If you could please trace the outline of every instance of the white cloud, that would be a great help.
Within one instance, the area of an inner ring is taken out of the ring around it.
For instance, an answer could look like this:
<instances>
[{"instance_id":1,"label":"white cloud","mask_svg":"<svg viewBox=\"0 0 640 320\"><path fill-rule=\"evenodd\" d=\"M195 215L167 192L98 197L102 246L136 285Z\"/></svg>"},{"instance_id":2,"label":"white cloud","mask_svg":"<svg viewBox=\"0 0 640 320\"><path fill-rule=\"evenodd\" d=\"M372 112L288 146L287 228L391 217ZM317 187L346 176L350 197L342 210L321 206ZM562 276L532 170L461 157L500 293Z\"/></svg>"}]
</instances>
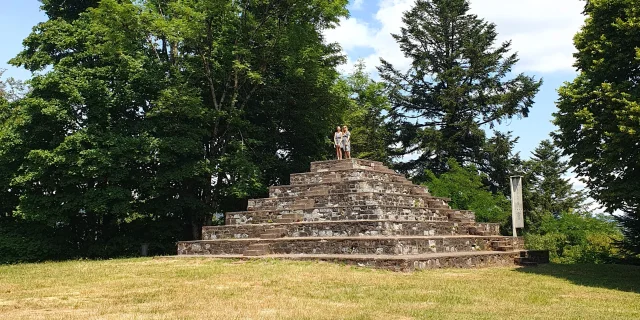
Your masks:
<instances>
[{"instance_id":1,"label":"white cloud","mask_svg":"<svg viewBox=\"0 0 640 320\"><path fill-rule=\"evenodd\" d=\"M520 60L515 71L540 72L572 71L574 49L572 39L584 21L582 13L584 2L580 0L471 0L471 12L497 25L498 42L512 40L512 49L518 52ZM376 26L354 18L345 19L337 29L329 30L324 34L329 42L339 42L347 52L353 52L357 49L369 49L374 53L361 57L352 55L349 57L352 62L360 58L364 59L370 69L374 69L381 57L391 62L397 67L404 69L409 66L409 62L403 55L390 33L399 33L402 23L402 14L413 6L414 0L378 0L377 11L372 17ZM362 1L357 0L354 7Z\"/></svg>"},{"instance_id":2,"label":"white cloud","mask_svg":"<svg viewBox=\"0 0 640 320\"><path fill-rule=\"evenodd\" d=\"M329 42L338 42L344 50L351 50L360 47L367 47L371 45L371 36L372 28L364 22L362 22L355 18L341 19L340 26L334 29L326 30L324 35Z\"/></svg>"},{"instance_id":3,"label":"white cloud","mask_svg":"<svg viewBox=\"0 0 640 320\"><path fill-rule=\"evenodd\" d=\"M356 0L352 3L351 8L351 9L355 10L359 10L361 9L364 2L364 0Z\"/></svg>"}]
</instances>

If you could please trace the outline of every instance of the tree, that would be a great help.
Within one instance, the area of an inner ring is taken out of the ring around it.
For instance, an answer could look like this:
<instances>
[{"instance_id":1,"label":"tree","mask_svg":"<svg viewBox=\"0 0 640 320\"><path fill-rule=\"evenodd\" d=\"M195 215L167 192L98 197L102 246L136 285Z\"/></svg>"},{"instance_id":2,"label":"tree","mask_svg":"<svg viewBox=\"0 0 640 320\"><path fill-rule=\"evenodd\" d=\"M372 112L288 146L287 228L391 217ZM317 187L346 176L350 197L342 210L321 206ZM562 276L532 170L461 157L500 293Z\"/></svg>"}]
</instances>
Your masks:
<instances>
[{"instance_id":1,"label":"tree","mask_svg":"<svg viewBox=\"0 0 640 320\"><path fill-rule=\"evenodd\" d=\"M429 171L425 173L426 178L425 183L428 187L431 193L437 196L451 198L450 205L454 208L474 211L479 222L489 222L500 223L504 226L508 225L511 212L510 202L504 195L500 194L494 195L483 185L483 177L474 166L466 168L461 166L452 159L450 159L447 165L451 168L449 172L436 176L433 172Z\"/></svg>"},{"instance_id":2,"label":"tree","mask_svg":"<svg viewBox=\"0 0 640 320\"><path fill-rule=\"evenodd\" d=\"M402 31L394 36L405 56L412 61L408 72L403 72L384 60L379 68L380 75L389 87L394 119L404 154L419 152L420 156L416 159L408 162L400 168L421 173L426 167L437 173L446 171L447 158L453 158L460 164L474 163L479 164L485 139L484 126L492 127L503 120L518 116L526 117L541 84L532 77L521 74L508 77L518 60L516 53L510 53L510 42L496 44L497 35L495 25L469 13L469 0L418 0L413 8L404 14Z\"/></svg>"},{"instance_id":3,"label":"tree","mask_svg":"<svg viewBox=\"0 0 640 320\"><path fill-rule=\"evenodd\" d=\"M87 9L98 6L100 0L40 0L42 3L41 9L44 10L48 17L52 20L59 18L63 19L67 21L71 21L77 19L81 13L85 12Z\"/></svg>"},{"instance_id":4,"label":"tree","mask_svg":"<svg viewBox=\"0 0 640 320\"><path fill-rule=\"evenodd\" d=\"M513 138L511 132L503 133L495 130L493 136L486 141L483 148L484 156L483 163L480 169L486 176L485 183L494 194L500 193L504 195L510 195L510 177L519 173L522 169L522 161L518 153L513 152L514 147L519 138L517 137Z\"/></svg>"},{"instance_id":5,"label":"tree","mask_svg":"<svg viewBox=\"0 0 640 320\"><path fill-rule=\"evenodd\" d=\"M573 186L567 178L565 178L570 169L567 161L562 160L562 152L548 140L544 140L540 144L532 153L531 159L525 162L525 186L527 190L525 197L529 228L535 230L540 224L545 216L558 216L562 213L570 213L580 211L584 206L585 197L582 192L574 190Z\"/></svg>"},{"instance_id":6,"label":"tree","mask_svg":"<svg viewBox=\"0 0 640 320\"><path fill-rule=\"evenodd\" d=\"M12 129L19 123L21 118L17 112L16 104L22 99L27 92L26 85L21 81L11 78L3 80L2 76L6 70L0 69L0 147L0 183L0 218L5 217L11 217L18 203L19 191L17 188L11 186L11 182L19 168L20 163L25 155L24 151L14 147L20 144L19 140Z\"/></svg>"},{"instance_id":7,"label":"tree","mask_svg":"<svg viewBox=\"0 0 640 320\"><path fill-rule=\"evenodd\" d=\"M308 165L309 159L318 159L325 153L326 135L345 100L331 91L339 75L335 68L343 59L337 46L323 43L322 29L332 27L346 12L347 0L323 1L178 1L164 0L130 1L103 0L99 2L50 0L43 3L52 8L51 19L38 25L25 41L25 50L12 60L13 64L34 71L50 68L49 72L37 75L31 81L32 90L14 110L15 126L2 128L16 141L12 151L2 155L24 155L12 180L12 187L20 189L20 200L16 208L21 216L68 227L80 253L101 248L131 223L157 219L178 219L189 229L183 239L198 238L202 225L211 223L214 213L238 208L244 198L265 193L267 184L286 179L285 174Z\"/></svg>"},{"instance_id":8,"label":"tree","mask_svg":"<svg viewBox=\"0 0 640 320\"><path fill-rule=\"evenodd\" d=\"M365 70L366 66L362 60L356 64L354 72L347 76L338 85L343 87L342 91L352 103L343 115L344 119L342 123L348 125L352 133L353 157L380 161L387 164L391 164L391 156L389 152L389 147L392 142L392 132L388 129L387 120L389 115L390 107L384 84L371 79Z\"/></svg>"},{"instance_id":9,"label":"tree","mask_svg":"<svg viewBox=\"0 0 640 320\"><path fill-rule=\"evenodd\" d=\"M615 247L615 242L623 238L615 221L602 215L591 216L587 214L563 212L556 216L547 215L543 217L536 233L525 233L525 242L528 249L533 250L549 250L551 261L555 263L610 263L616 261L620 256L619 250Z\"/></svg>"},{"instance_id":10,"label":"tree","mask_svg":"<svg viewBox=\"0 0 640 320\"><path fill-rule=\"evenodd\" d=\"M21 99L25 95L27 91L27 87L25 83L12 77L7 78L6 80L2 80L2 76L7 71L4 69L0 69L0 105L4 104Z\"/></svg>"},{"instance_id":11,"label":"tree","mask_svg":"<svg viewBox=\"0 0 640 320\"><path fill-rule=\"evenodd\" d=\"M564 84L559 90L558 110L555 114L555 124L560 128L553 138L570 158L569 162L578 176L584 178L593 198L604 204L608 212L622 211L625 215L620 218L625 236L625 248L640 255L640 169L640 124L637 119L640 115L640 8L636 0L588 0L584 12L587 16L585 24L573 39L577 50L575 66L580 74L572 81Z\"/></svg>"}]
</instances>

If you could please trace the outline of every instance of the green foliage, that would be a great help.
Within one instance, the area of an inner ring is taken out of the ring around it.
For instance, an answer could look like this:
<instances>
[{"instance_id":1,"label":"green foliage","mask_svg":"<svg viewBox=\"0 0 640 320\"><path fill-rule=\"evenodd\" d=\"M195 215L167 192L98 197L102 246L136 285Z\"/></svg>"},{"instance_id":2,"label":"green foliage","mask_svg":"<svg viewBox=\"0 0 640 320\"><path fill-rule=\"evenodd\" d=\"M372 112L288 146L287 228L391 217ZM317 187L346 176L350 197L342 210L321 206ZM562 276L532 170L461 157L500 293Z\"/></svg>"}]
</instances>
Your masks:
<instances>
[{"instance_id":1,"label":"green foliage","mask_svg":"<svg viewBox=\"0 0 640 320\"><path fill-rule=\"evenodd\" d=\"M0 69L0 107L5 105L9 102L15 101L20 99L26 94L27 90L26 84L23 82L14 78L10 77L4 80L2 78L3 74L7 71L4 69ZM3 114L6 111L2 111Z\"/></svg>"},{"instance_id":2,"label":"green foliage","mask_svg":"<svg viewBox=\"0 0 640 320\"><path fill-rule=\"evenodd\" d=\"M343 59L337 46L323 43L322 30L333 27L346 13L347 0L279 1L184 1L162 0L130 1L69 1L45 0L42 6L51 19L36 26L24 42L25 49L10 62L33 71L49 70L45 73L37 73L29 83L31 90L25 97L8 105L6 99L0 102L0 190L2 214L61 228L75 245L69 247L73 255L98 257L131 253L139 238L127 231L141 224L152 228L162 221L170 220L181 228L172 231L173 240L199 238L202 225L212 223L214 212L238 210L244 198L264 194L268 185L287 182L289 172L302 170L311 161L326 157L326 136L348 102L333 90L339 75L335 68Z\"/></svg>"},{"instance_id":3,"label":"green foliage","mask_svg":"<svg viewBox=\"0 0 640 320\"><path fill-rule=\"evenodd\" d=\"M0 264L41 261L46 260L59 260L71 257L65 239L64 233L43 223L29 221L8 217L4 217L0 216Z\"/></svg>"},{"instance_id":4,"label":"green foliage","mask_svg":"<svg viewBox=\"0 0 640 320\"><path fill-rule=\"evenodd\" d=\"M427 185L431 193L436 196L452 198L450 204L453 208L458 209L471 210L475 212L477 221L482 222L489 222L500 223L504 226L508 223L511 213L511 206L509 201L504 195L491 193L483 184L483 177L474 166L466 168L461 166L452 159L450 159L447 165L451 168L449 172L436 176L433 172L429 171L425 172L426 179L424 183Z\"/></svg>"},{"instance_id":5,"label":"green foliage","mask_svg":"<svg viewBox=\"0 0 640 320\"><path fill-rule=\"evenodd\" d=\"M46 13L49 18L53 20L59 18L67 20L72 20L77 19L80 14L84 12L89 8L97 6L100 0L40 0L42 3L41 9Z\"/></svg>"},{"instance_id":6,"label":"green foliage","mask_svg":"<svg viewBox=\"0 0 640 320\"><path fill-rule=\"evenodd\" d=\"M482 164L482 150L486 137L483 126L487 125L492 127L504 120L527 115L542 82L523 74L510 78L509 74L517 61L517 55L510 53L510 42L496 43L497 34L495 25L469 13L469 0L418 0L413 8L404 14L402 32L394 36L405 56L411 60L411 67L406 73L399 70L383 59L379 73L389 88L392 107L393 122L400 134L397 141L402 146L404 154L419 152L420 156L399 168L420 173L426 168L438 173L446 172L447 159L452 158L464 165L469 163Z\"/></svg>"},{"instance_id":7,"label":"green foliage","mask_svg":"<svg viewBox=\"0 0 640 320\"><path fill-rule=\"evenodd\" d=\"M573 186L565 176L570 169L566 161L562 160L561 151L550 140L544 140L540 144L533 152L530 160L525 161L524 166L525 175L524 178L525 188L524 192L525 214L527 221L527 228L534 230L539 227L543 217L552 215L557 216L563 212L573 212L580 211L584 208L585 197L583 192L574 190Z\"/></svg>"},{"instance_id":8,"label":"green foliage","mask_svg":"<svg viewBox=\"0 0 640 320\"><path fill-rule=\"evenodd\" d=\"M600 202L611 212L620 210L626 214L621 219L625 236L625 248L640 255L640 171L636 169L640 163L640 124L638 120L640 113L640 67L640 7L636 0L589 0L585 7L586 23L574 38L576 63L579 74L572 82L566 83L559 89L558 111L555 115L555 123L560 129L553 137L570 158L570 163L580 177L584 177L593 197Z\"/></svg>"},{"instance_id":9,"label":"green foliage","mask_svg":"<svg viewBox=\"0 0 640 320\"><path fill-rule=\"evenodd\" d=\"M148 255L155 255L175 254L175 244L181 236L182 231L181 222L176 218L155 219L139 217L111 229L102 229L106 240L102 242L91 242L78 237L73 228L81 228L81 223L70 225L61 224L54 226L35 220L27 220L15 217L0 217L0 264L43 261L50 260L60 260L85 257L92 258L128 257L140 255L141 244L148 243Z\"/></svg>"},{"instance_id":10,"label":"green foliage","mask_svg":"<svg viewBox=\"0 0 640 320\"><path fill-rule=\"evenodd\" d=\"M614 242L622 240L622 235L615 222L600 215L594 216L577 213L561 213L556 216L547 215L543 217L537 234L530 233L525 235L525 241L528 249L539 250L549 250L552 262L559 263L608 263L620 256Z\"/></svg>"},{"instance_id":11,"label":"green foliage","mask_svg":"<svg viewBox=\"0 0 640 320\"><path fill-rule=\"evenodd\" d=\"M393 136L387 125L387 120L390 111L390 107L384 84L371 79L362 60L356 64L354 72L340 81L337 85L346 97L351 102L349 108L344 109L343 120L341 124L348 125L352 134L351 138L352 146L352 157L380 161L389 165L391 161L389 146L392 142Z\"/></svg>"},{"instance_id":12,"label":"green foliage","mask_svg":"<svg viewBox=\"0 0 640 320\"><path fill-rule=\"evenodd\" d=\"M510 195L510 176L516 175L520 173L522 165L522 161L518 153L513 153L514 146L518 141L518 137L514 138L510 132L503 133L495 130L493 136L486 141L483 148L484 154L484 158L480 170L486 174L485 183L494 194L502 193L504 195Z\"/></svg>"}]
</instances>

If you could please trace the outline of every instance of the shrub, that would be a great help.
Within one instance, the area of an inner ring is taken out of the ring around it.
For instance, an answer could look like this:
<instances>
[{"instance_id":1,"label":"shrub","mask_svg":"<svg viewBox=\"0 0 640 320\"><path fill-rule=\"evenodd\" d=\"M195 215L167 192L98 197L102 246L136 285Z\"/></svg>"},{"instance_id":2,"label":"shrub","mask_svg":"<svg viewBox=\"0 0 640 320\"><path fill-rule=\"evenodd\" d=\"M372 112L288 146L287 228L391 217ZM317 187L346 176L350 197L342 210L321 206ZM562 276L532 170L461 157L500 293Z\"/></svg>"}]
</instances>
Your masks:
<instances>
[{"instance_id":1,"label":"shrub","mask_svg":"<svg viewBox=\"0 0 640 320\"><path fill-rule=\"evenodd\" d=\"M458 209L471 210L475 212L477 221L482 222L491 222L500 223L504 226L509 223L511 212L511 206L509 201L503 194L493 194L489 190L483 183L483 175L479 173L475 167L464 168L451 159L448 163L449 171L437 177L433 172L429 171L425 172L426 179L425 183L428 187L431 193L436 196L451 198L450 204L452 208Z\"/></svg>"},{"instance_id":2,"label":"shrub","mask_svg":"<svg viewBox=\"0 0 640 320\"><path fill-rule=\"evenodd\" d=\"M577 213L563 213L555 217L550 215L543 218L538 234L529 233L525 235L525 242L528 249L535 250L549 250L551 261L555 263L606 263L611 262L619 258L620 254L615 245L616 241L622 240L622 235L615 222L601 215L594 216Z\"/></svg>"}]
</instances>

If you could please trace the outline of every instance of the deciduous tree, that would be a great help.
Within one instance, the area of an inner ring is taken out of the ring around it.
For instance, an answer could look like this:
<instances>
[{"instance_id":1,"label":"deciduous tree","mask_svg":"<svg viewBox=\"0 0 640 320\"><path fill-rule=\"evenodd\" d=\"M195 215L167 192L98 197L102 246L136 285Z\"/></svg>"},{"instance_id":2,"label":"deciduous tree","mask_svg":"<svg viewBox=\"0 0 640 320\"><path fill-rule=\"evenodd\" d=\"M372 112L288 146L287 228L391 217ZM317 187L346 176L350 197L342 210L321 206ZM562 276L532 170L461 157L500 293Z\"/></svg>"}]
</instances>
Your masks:
<instances>
[{"instance_id":1,"label":"deciduous tree","mask_svg":"<svg viewBox=\"0 0 640 320\"><path fill-rule=\"evenodd\" d=\"M210 223L214 213L239 208L243 198L264 194L267 185L285 180L288 173L305 168L311 159L319 159L326 154L326 133L330 131L343 98L331 91L339 75L335 68L343 59L336 45L323 43L322 29L332 27L346 12L347 0L319 1L183 1L161 0L135 1L51 1L42 2L51 19L37 26L25 42L25 50L12 60L13 64L35 71L48 69L47 73L37 74L30 82L32 90L15 109L13 127L3 127L16 142L15 154L24 156L12 181L13 186L20 189L19 213L25 217L71 226L77 244L101 244L119 231L123 224L139 219L177 218L188 226L190 234L182 238L197 238L202 225Z\"/></svg>"},{"instance_id":2,"label":"deciduous tree","mask_svg":"<svg viewBox=\"0 0 640 320\"><path fill-rule=\"evenodd\" d=\"M393 139L393 132L389 130L388 120L390 109L389 100L383 83L374 81L366 71L365 62L359 61L355 66L355 70L343 80L343 84L345 93L351 102L349 108L345 109L343 124L349 125L352 135L352 157L380 161L387 164L391 164L390 145Z\"/></svg>"},{"instance_id":3,"label":"deciduous tree","mask_svg":"<svg viewBox=\"0 0 640 320\"><path fill-rule=\"evenodd\" d=\"M640 147L640 29L640 7L636 0L588 0L584 12L587 16L584 26L575 36L574 43L577 50L575 66L580 74L572 81L564 84L559 90L560 97L557 103L558 111L555 115L555 124L560 128L554 137L559 146L563 148L578 176L584 178L594 198L604 204L609 212L622 211L625 215L620 218L625 236L625 247L634 253L640 253Z\"/></svg>"}]
</instances>

